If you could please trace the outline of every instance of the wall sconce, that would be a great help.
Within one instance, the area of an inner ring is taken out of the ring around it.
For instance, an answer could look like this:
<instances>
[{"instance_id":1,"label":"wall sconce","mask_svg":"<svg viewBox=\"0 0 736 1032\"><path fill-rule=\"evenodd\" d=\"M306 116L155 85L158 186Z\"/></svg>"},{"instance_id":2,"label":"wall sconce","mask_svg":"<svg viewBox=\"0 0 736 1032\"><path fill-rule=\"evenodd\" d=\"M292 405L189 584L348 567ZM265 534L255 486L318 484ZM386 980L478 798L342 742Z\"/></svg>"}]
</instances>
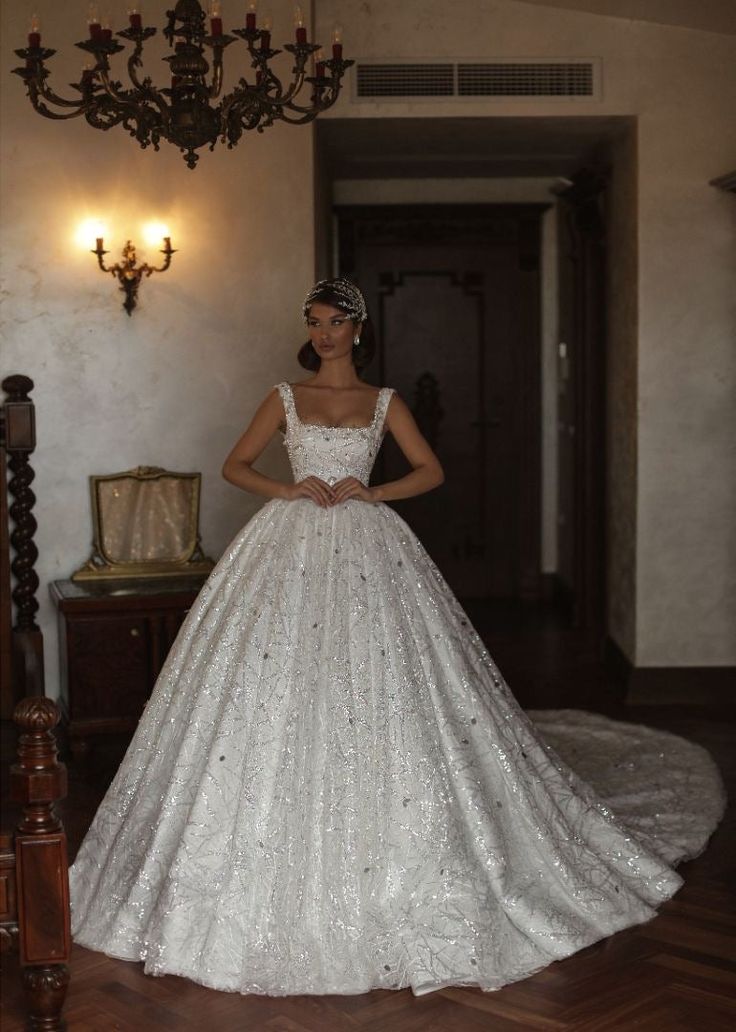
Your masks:
<instances>
[{"instance_id":1,"label":"wall sconce","mask_svg":"<svg viewBox=\"0 0 736 1032\"><path fill-rule=\"evenodd\" d=\"M129 317L136 306L138 287L143 277L149 277L155 272L165 272L171 264L171 257L176 251L172 249L170 236L163 234L164 248L160 250L164 257L164 263L159 267L151 267L146 262L138 266L135 245L128 239L122 253L122 262L118 262L111 267L107 267L104 262L104 256L109 253L103 247L103 236L96 237L96 248L90 253L97 254L99 268L104 272L109 273L117 278L120 284L120 289L125 295L123 306Z\"/></svg>"}]
</instances>

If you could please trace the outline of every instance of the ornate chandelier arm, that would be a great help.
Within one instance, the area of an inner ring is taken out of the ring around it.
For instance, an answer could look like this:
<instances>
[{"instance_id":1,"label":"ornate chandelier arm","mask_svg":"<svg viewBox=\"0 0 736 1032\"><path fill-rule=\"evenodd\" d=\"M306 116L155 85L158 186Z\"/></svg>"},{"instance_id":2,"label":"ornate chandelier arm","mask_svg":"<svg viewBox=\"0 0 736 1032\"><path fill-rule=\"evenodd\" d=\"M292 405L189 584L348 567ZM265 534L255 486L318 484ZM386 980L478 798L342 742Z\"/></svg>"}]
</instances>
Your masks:
<instances>
[{"instance_id":1,"label":"ornate chandelier arm","mask_svg":"<svg viewBox=\"0 0 736 1032\"><path fill-rule=\"evenodd\" d=\"M34 109L39 113L53 120L67 120L75 118L85 113L85 106L83 101L74 103L68 101L64 102L64 107L74 107L74 110L64 113L53 110L49 108L39 99L39 95L43 95L47 99L51 99L55 97L51 92L50 96L37 88L36 85L28 84L28 94ZM54 98L52 102L57 102Z\"/></svg>"},{"instance_id":2,"label":"ornate chandelier arm","mask_svg":"<svg viewBox=\"0 0 736 1032\"><path fill-rule=\"evenodd\" d=\"M252 67L259 73L264 84L273 88L268 96L269 104L288 104L301 88L305 77L305 65L310 55L320 49L319 45L306 43L285 44L283 49L294 54L296 62L292 70L295 77L286 93L281 82L268 66L268 62L282 51L262 45L270 43L271 34L269 30L249 29L232 29L233 33L243 39L247 45ZM256 50L255 43L261 40L261 46Z\"/></svg>"},{"instance_id":3,"label":"ornate chandelier arm","mask_svg":"<svg viewBox=\"0 0 736 1032\"><path fill-rule=\"evenodd\" d=\"M220 96L223 83L223 62L222 57L224 49L231 43L235 41L235 37L228 35L204 37L203 42L212 48L212 82L209 88L209 94L210 98L215 99Z\"/></svg>"},{"instance_id":4,"label":"ornate chandelier arm","mask_svg":"<svg viewBox=\"0 0 736 1032\"><path fill-rule=\"evenodd\" d=\"M308 105L300 105L292 102L286 105L286 110L301 115L309 115L309 120L331 107L336 101L339 95L338 80L327 86L318 85L320 81L310 76L306 81L316 83L315 92L312 97L312 103ZM295 121L287 119L282 113L283 118L293 124L301 124L301 120ZM325 92L329 88L331 93Z\"/></svg>"},{"instance_id":5,"label":"ornate chandelier arm","mask_svg":"<svg viewBox=\"0 0 736 1032\"><path fill-rule=\"evenodd\" d=\"M66 120L84 114L85 100L68 100L58 95L46 85L45 81L49 74L43 62L49 57L54 55L55 50L43 50L39 48L17 49L15 54L26 61L25 67L17 68L12 71L21 77L25 82L29 98L35 110L47 117L57 120ZM67 114L56 112L48 108L40 101L39 97L58 107L74 109Z\"/></svg>"},{"instance_id":6,"label":"ornate chandelier arm","mask_svg":"<svg viewBox=\"0 0 736 1032\"><path fill-rule=\"evenodd\" d=\"M115 104L121 107L130 109L134 112L138 110L133 91L122 90L118 88L121 84L109 78L109 67L99 67L94 71L97 77L97 81L102 88L106 96L115 102Z\"/></svg>"},{"instance_id":7,"label":"ornate chandelier arm","mask_svg":"<svg viewBox=\"0 0 736 1032\"><path fill-rule=\"evenodd\" d=\"M280 81L274 76L272 77L278 86L277 94L269 96L269 101L280 106L287 106L291 104L292 100L300 91L306 78L305 71L306 63L310 55L320 49L317 44L302 43L304 44L285 44L283 49L295 55L295 64L292 70L294 78L286 94L282 90Z\"/></svg>"},{"instance_id":8,"label":"ornate chandelier arm","mask_svg":"<svg viewBox=\"0 0 736 1032\"><path fill-rule=\"evenodd\" d=\"M317 116L325 108L318 108L320 109L309 110L304 114L295 117L291 117L284 113L284 109L280 109L278 117L279 119L291 125L300 125L305 124L315 119Z\"/></svg>"},{"instance_id":9,"label":"ornate chandelier arm","mask_svg":"<svg viewBox=\"0 0 736 1032\"><path fill-rule=\"evenodd\" d=\"M288 110L301 114L310 115L307 121L333 106L339 95L341 78L347 68L355 62L338 59L334 59L324 63L331 73L330 79L324 76L314 76L306 77L306 81L314 85L314 91L310 106L287 103ZM302 124L303 119L297 121L286 119L291 124Z\"/></svg>"},{"instance_id":10,"label":"ornate chandelier arm","mask_svg":"<svg viewBox=\"0 0 736 1032\"><path fill-rule=\"evenodd\" d=\"M123 89L120 83L111 79L109 57L125 50L122 45L112 40L103 41L96 39L85 40L76 44L79 48L93 55L96 61L95 74L106 95L117 104L136 116L135 102L138 98L148 101L156 106L165 120L168 115L168 108L162 95L152 87L150 78L146 77L142 83L138 78L136 67L142 67L142 51L143 43L157 32L155 28L142 28L138 30L128 29L116 33L122 38L135 44L127 62L128 74L134 90ZM126 117L124 110L120 116Z\"/></svg>"},{"instance_id":11,"label":"ornate chandelier arm","mask_svg":"<svg viewBox=\"0 0 736 1032\"><path fill-rule=\"evenodd\" d=\"M128 75L137 95L153 103L161 112L165 118L168 114L168 108L162 94L152 86L152 81L147 75L141 83L136 69L143 67L142 54L142 45L144 40L155 33L156 29L148 29L135 34L135 46L128 58L127 65ZM132 38L131 30L125 30L117 34L126 39Z\"/></svg>"}]
</instances>

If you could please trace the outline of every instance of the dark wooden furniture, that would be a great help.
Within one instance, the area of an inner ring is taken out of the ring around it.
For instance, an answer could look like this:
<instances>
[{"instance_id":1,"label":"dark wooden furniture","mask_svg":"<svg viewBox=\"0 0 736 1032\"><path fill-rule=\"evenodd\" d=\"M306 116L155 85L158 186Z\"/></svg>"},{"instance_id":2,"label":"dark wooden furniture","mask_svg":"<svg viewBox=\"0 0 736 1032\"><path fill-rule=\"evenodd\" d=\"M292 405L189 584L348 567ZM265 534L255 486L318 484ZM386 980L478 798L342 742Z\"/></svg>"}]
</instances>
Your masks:
<instances>
[{"instance_id":1,"label":"dark wooden furniture","mask_svg":"<svg viewBox=\"0 0 736 1032\"><path fill-rule=\"evenodd\" d=\"M38 607L36 595L39 582L34 567L38 554L34 539L37 526L33 511L35 496L31 488L35 476L30 457L35 448L35 407L29 396L34 382L24 375L13 375L3 379L2 386L6 396L0 412L0 716L10 718L16 703L26 694L42 695L44 691L42 635L35 618Z\"/></svg>"},{"instance_id":2,"label":"dark wooden furniture","mask_svg":"<svg viewBox=\"0 0 736 1032\"><path fill-rule=\"evenodd\" d=\"M54 581L50 586L51 597L58 611L61 664L61 706L74 756L83 755L89 748L91 735L134 730L160 670L185 616L204 582L204 577L189 578L177 577L142 580L76 583L69 580Z\"/></svg>"},{"instance_id":3,"label":"dark wooden furniture","mask_svg":"<svg viewBox=\"0 0 736 1032\"><path fill-rule=\"evenodd\" d=\"M32 510L36 499L30 487L35 475L29 459L35 448L35 412L29 394L34 384L27 376L13 375L1 383L7 397L0 410L0 660L2 717L12 716L20 732L17 761L9 771L10 805L4 809L3 829L0 833L0 947L3 951L18 948L29 1029L59 1032L66 1027L61 1015L69 979L68 964L71 946L66 834L54 809L54 803L66 795L66 768L57 761L53 730L60 717L54 701L43 696L43 640L36 622L38 578L33 568L38 553L33 539L36 525Z\"/></svg>"},{"instance_id":4,"label":"dark wooden furniture","mask_svg":"<svg viewBox=\"0 0 736 1032\"><path fill-rule=\"evenodd\" d=\"M53 804L67 794L66 767L58 761L53 729L61 716L54 701L43 696L32 696L21 700L14 709L14 720L20 731L16 762L10 769L10 800L22 808L13 832L0 831L0 934L3 952L17 946L19 950L24 992L27 998L28 1029L55 1032L66 1028L61 1015L69 981L68 964L71 948L67 846L66 834Z\"/></svg>"}]
</instances>

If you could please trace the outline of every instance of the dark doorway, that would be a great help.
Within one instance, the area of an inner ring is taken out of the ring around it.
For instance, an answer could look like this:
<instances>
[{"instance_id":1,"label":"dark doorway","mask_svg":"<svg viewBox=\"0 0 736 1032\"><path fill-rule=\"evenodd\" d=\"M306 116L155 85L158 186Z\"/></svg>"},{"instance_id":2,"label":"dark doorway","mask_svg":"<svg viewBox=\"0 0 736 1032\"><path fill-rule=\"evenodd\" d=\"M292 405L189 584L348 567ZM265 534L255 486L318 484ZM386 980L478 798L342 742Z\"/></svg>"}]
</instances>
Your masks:
<instances>
[{"instance_id":1,"label":"dark doorway","mask_svg":"<svg viewBox=\"0 0 736 1032\"><path fill-rule=\"evenodd\" d=\"M450 475L440 489L426 495L392 504L417 534L457 595L464 599L495 598L538 599L542 592L540 549L541 515L540 223L545 204L337 207L340 272L359 281L376 322L381 349L368 380L397 388ZM392 481L406 472L406 462L390 437L376 466L376 479Z\"/></svg>"}]
</instances>

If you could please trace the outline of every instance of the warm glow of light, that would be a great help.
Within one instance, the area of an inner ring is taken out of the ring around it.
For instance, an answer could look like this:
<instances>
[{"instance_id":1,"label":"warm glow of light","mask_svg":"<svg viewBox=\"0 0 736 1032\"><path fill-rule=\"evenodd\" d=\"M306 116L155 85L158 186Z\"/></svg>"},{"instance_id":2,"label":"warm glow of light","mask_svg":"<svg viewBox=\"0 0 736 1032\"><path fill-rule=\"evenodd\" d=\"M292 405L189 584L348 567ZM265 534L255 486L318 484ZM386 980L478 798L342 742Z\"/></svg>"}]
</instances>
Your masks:
<instances>
[{"instance_id":1,"label":"warm glow of light","mask_svg":"<svg viewBox=\"0 0 736 1032\"><path fill-rule=\"evenodd\" d=\"M304 19L302 9L300 5L296 5L294 9L294 23L297 28L302 28L304 25Z\"/></svg>"},{"instance_id":2,"label":"warm glow of light","mask_svg":"<svg viewBox=\"0 0 736 1032\"><path fill-rule=\"evenodd\" d=\"M210 17L215 17L219 18L222 17L222 7L221 0L210 0L209 11Z\"/></svg>"},{"instance_id":3,"label":"warm glow of light","mask_svg":"<svg viewBox=\"0 0 736 1032\"><path fill-rule=\"evenodd\" d=\"M343 39L343 32L342 25L336 23L333 28L332 35L332 42L338 44L342 43Z\"/></svg>"},{"instance_id":4,"label":"warm glow of light","mask_svg":"<svg viewBox=\"0 0 736 1032\"><path fill-rule=\"evenodd\" d=\"M75 241L77 245L86 249L94 250L98 238L105 238L108 234L108 226L99 219L89 218L83 221L79 224L75 233Z\"/></svg>"},{"instance_id":5,"label":"warm glow of light","mask_svg":"<svg viewBox=\"0 0 736 1032\"><path fill-rule=\"evenodd\" d=\"M155 246L162 247L164 242L164 238L171 236L170 228L165 223L154 221L144 224L143 231L144 241L150 246Z\"/></svg>"},{"instance_id":6,"label":"warm glow of light","mask_svg":"<svg viewBox=\"0 0 736 1032\"><path fill-rule=\"evenodd\" d=\"M35 33L40 33L40 20L38 14L34 13L31 18L30 32Z\"/></svg>"}]
</instances>

